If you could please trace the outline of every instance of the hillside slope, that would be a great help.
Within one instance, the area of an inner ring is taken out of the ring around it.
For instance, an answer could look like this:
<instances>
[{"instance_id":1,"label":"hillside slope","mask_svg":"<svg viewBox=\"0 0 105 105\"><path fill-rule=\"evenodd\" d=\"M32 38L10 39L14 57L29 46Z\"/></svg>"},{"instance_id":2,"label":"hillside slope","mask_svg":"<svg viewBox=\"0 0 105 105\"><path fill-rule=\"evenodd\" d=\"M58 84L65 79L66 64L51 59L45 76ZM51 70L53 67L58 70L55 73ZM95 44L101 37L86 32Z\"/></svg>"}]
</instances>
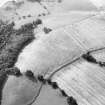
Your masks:
<instances>
[{"instance_id":1,"label":"hillside slope","mask_svg":"<svg viewBox=\"0 0 105 105\"><path fill-rule=\"evenodd\" d=\"M0 28L0 105L78 105L105 105L105 85L104 87L105 81L104 79L105 75L104 69L105 65L104 61L105 53L104 51L105 47L105 28L105 17L104 11L97 10L97 9L90 1L84 0L67 0L42 1L40 0L20 0L16 2L12 1L5 4L0 10L0 21L1 19ZM55 87L58 90L54 90Z\"/></svg>"}]
</instances>

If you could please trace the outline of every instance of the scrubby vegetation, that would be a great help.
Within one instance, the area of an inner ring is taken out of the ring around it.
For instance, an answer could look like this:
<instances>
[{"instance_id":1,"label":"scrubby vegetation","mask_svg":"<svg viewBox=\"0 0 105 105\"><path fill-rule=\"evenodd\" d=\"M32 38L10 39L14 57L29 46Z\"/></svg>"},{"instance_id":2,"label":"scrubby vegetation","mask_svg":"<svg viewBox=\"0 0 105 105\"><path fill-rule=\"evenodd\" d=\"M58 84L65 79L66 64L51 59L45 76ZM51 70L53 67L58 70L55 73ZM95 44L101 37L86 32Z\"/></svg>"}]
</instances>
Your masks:
<instances>
[{"instance_id":1,"label":"scrubby vegetation","mask_svg":"<svg viewBox=\"0 0 105 105\"><path fill-rule=\"evenodd\" d=\"M42 21L40 19L36 19L38 20L31 22L33 23L27 23L29 24L22 25L20 29L16 30L13 28L15 24L13 21L11 24L5 24L2 22L1 21L0 30L0 70L5 68L9 68L13 67L14 64L17 60L17 58L22 49L28 44L35 38L34 36L33 29L34 29L38 26L36 25L42 24Z\"/></svg>"},{"instance_id":2,"label":"scrubby vegetation","mask_svg":"<svg viewBox=\"0 0 105 105\"><path fill-rule=\"evenodd\" d=\"M5 22L4 24L1 20L0 25L0 52L3 47L4 45L5 47L6 42L12 33L13 31L13 29L12 29L14 25L13 21L12 23L7 25Z\"/></svg>"},{"instance_id":3,"label":"scrubby vegetation","mask_svg":"<svg viewBox=\"0 0 105 105\"><path fill-rule=\"evenodd\" d=\"M52 29L45 27L44 27L43 31L47 34L52 31Z\"/></svg>"},{"instance_id":4,"label":"scrubby vegetation","mask_svg":"<svg viewBox=\"0 0 105 105\"><path fill-rule=\"evenodd\" d=\"M1 35L1 37L0 35L2 41L2 45L0 51L0 69L8 68L13 67L13 66L16 61L19 54L23 48L24 47L34 39L33 30L32 26L33 25L29 24L22 26L22 28L18 30L14 30L13 27L13 22L12 25L10 24L6 26L6 29L4 28L0 31Z\"/></svg>"},{"instance_id":5,"label":"scrubby vegetation","mask_svg":"<svg viewBox=\"0 0 105 105\"><path fill-rule=\"evenodd\" d=\"M37 81L36 77L35 77L33 72L31 70L27 70L25 74L28 78L29 79L33 81L33 82L37 82Z\"/></svg>"},{"instance_id":6,"label":"scrubby vegetation","mask_svg":"<svg viewBox=\"0 0 105 105\"><path fill-rule=\"evenodd\" d=\"M41 24L41 20L36 20L38 21L35 21L31 23L26 24L22 26L21 27L21 28L16 30L15 28L14 30L14 27L15 23L13 22L9 24L5 23L1 21L0 22L0 101L2 97L1 95L2 89L6 80L8 76L9 75L13 75L20 76L22 75L18 69L13 67L15 66L14 65L17 60L19 54L25 46L35 39L34 33L34 29L38 26L37 25Z\"/></svg>"},{"instance_id":7,"label":"scrubby vegetation","mask_svg":"<svg viewBox=\"0 0 105 105\"><path fill-rule=\"evenodd\" d=\"M8 76L7 76L5 72L1 71L0 72L0 105L1 105L2 94L2 90L6 81Z\"/></svg>"}]
</instances>

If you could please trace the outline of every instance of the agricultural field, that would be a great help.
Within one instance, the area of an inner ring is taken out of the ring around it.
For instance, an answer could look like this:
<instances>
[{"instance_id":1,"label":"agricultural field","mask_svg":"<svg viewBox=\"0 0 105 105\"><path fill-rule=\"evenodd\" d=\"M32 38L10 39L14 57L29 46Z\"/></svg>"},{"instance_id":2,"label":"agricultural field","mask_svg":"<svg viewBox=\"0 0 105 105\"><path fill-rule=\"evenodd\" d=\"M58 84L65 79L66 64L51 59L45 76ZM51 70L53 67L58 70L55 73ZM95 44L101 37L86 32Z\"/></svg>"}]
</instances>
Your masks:
<instances>
[{"instance_id":1,"label":"agricultural field","mask_svg":"<svg viewBox=\"0 0 105 105\"><path fill-rule=\"evenodd\" d=\"M100 8L95 5L91 1L85 0L47 0L49 1L41 0L20 0L16 1L12 1L8 2L1 7L0 8L0 105L104 105L105 103L105 34L105 15L104 8Z\"/></svg>"}]
</instances>

